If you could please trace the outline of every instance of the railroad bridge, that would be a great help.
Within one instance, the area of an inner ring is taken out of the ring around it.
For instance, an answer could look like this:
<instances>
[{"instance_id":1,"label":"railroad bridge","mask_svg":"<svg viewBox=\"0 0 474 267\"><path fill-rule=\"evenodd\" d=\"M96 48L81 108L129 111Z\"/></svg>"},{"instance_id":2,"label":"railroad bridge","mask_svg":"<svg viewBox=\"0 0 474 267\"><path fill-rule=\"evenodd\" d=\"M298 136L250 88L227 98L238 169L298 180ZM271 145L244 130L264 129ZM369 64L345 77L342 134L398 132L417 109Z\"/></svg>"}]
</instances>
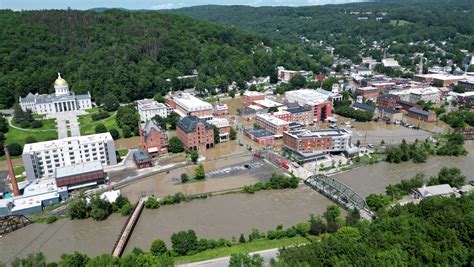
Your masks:
<instances>
[{"instance_id":1,"label":"railroad bridge","mask_svg":"<svg viewBox=\"0 0 474 267\"><path fill-rule=\"evenodd\" d=\"M365 199L346 185L340 182L325 175L320 174L316 175L312 175L305 180L306 184L335 202L344 208L350 210L356 208L359 210L362 217L367 219L371 219L374 214L369 208L365 201Z\"/></svg>"}]
</instances>

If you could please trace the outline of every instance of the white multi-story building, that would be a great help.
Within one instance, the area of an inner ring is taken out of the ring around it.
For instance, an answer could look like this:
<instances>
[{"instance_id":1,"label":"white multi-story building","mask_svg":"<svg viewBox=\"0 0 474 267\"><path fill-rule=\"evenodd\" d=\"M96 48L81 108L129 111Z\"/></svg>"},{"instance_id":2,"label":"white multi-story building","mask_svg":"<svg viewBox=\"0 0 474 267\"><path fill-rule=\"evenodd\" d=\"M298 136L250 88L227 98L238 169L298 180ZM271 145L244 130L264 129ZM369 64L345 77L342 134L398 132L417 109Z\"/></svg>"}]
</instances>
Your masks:
<instances>
[{"instance_id":1,"label":"white multi-story building","mask_svg":"<svg viewBox=\"0 0 474 267\"><path fill-rule=\"evenodd\" d=\"M289 91L285 92L285 97L287 101L291 103L295 102L299 104L301 106L310 105L310 106L319 104L324 102L327 101L328 97L327 95L323 94L320 93L315 90L311 89L299 89L301 90L297 90Z\"/></svg>"},{"instance_id":2,"label":"white multi-story building","mask_svg":"<svg viewBox=\"0 0 474 267\"><path fill-rule=\"evenodd\" d=\"M66 166L70 166L95 161L100 161L103 166L113 165L117 164L114 141L109 133L96 134L83 136L72 137L56 140L27 144L24 147L22 157L26 173L27 179L30 180L46 177L52 177L56 168Z\"/></svg>"},{"instance_id":3,"label":"white multi-story building","mask_svg":"<svg viewBox=\"0 0 474 267\"><path fill-rule=\"evenodd\" d=\"M167 101L171 107L173 107L178 114L182 117L191 116L195 116L201 119L207 120L211 120L213 117L213 110L214 112L213 106L209 103L205 102L198 98L194 96L190 95L186 93L181 93L174 96L170 97Z\"/></svg>"},{"instance_id":4,"label":"white multi-story building","mask_svg":"<svg viewBox=\"0 0 474 267\"><path fill-rule=\"evenodd\" d=\"M55 93L53 94L47 94L41 95L29 93L25 98L19 98L19 104L23 111L29 110L35 114L52 114L60 112L78 110L84 110L92 107L91 98L89 93L82 95L76 95L72 92L70 92L67 81L63 79L58 72L58 77L55 81L54 85Z\"/></svg>"},{"instance_id":5,"label":"white multi-story building","mask_svg":"<svg viewBox=\"0 0 474 267\"><path fill-rule=\"evenodd\" d=\"M171 113L172 109L172 108L162 103L160 103L152 99L145 99L141 100L137 100L137 109L140 116L141 121L145 122L152 119L154 116L158 115L161 117L165 118Z\"/></svg>"},{"instance_id":6,"label":"white multi-story building","mask_svg":"<svg viewBox=\"0 0 474 267\"><path fill-rule=\"evenodd\" d=\"M422 101L436 103L440 102L441 98L441 92L438 88L434 87L426 87L428 88L423 88L409 89L401 91L390 91L390 94L392 94L396 95L400 97L400 100L405 101L412 103L416 103L420 101Z\"/></svg>"},{"instance_id":7,"label":"white multi-story building","mask_svg":"<svg viewBox=\"0 0 474 267\"><path fill-rule=\"evenodd\" d=\"M344 129L335 129L331 130L301 130L284 132L283 141L284 146L294 151L301 153L309 153L332 152L342 152L350 150L352 143L352 132Z\"/></svg>"}]
</instances>

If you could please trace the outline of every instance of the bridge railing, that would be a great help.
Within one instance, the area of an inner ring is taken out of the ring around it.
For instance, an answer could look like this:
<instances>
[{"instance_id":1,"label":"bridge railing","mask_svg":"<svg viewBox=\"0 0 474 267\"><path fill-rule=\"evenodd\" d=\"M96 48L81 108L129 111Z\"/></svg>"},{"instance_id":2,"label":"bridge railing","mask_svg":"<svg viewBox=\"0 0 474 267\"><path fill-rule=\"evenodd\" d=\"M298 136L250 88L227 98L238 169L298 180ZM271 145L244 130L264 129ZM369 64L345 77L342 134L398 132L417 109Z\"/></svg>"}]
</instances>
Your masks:
<instances>
[{"instance_id":1,"label":"bridge railing","mask_svg":"<svg viewBox=\"0 0 474 267\"><path fill-rule=\"evenodd\" d=\"M373 215L372 211L369 208L363 197L346 185L340 182L325 175L319 174L311 176L305 180L305 183L347 209L351 209L356 208L369 214L369 215Z\"/></svg>"}]
</instances>

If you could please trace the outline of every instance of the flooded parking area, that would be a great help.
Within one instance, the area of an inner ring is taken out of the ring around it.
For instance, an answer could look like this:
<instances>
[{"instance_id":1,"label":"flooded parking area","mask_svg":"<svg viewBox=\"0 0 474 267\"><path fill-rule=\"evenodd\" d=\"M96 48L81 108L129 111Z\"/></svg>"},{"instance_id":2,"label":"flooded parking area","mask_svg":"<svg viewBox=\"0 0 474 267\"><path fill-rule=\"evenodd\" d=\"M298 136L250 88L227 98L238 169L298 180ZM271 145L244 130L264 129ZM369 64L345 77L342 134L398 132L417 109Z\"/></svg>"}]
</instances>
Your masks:
<instances>
[{"instance_id":1,"label":"flooded parking area","mask_svg":"<svg viewBox=\"0 0 474 267\"><path fill-rule=\"evenodd\" d=\"M230 240L234 237L238 239L241 233L247 236L253 228L266 231L272 229L281 224L287 227L309 219L309 214L322 214L328 205L333 204L329 200L305 185L301 185L296 189L292 189L261 191L254 194L231 194L216 196L206 199L173 205L163 206L156 210L145 210L139 220L126 248L126 252L138 247L147 250L155 239L161 239L170 245L170 238L172 234L181 230L193 229L200 238L224 238Z\"/></svg>"}]
</instances>

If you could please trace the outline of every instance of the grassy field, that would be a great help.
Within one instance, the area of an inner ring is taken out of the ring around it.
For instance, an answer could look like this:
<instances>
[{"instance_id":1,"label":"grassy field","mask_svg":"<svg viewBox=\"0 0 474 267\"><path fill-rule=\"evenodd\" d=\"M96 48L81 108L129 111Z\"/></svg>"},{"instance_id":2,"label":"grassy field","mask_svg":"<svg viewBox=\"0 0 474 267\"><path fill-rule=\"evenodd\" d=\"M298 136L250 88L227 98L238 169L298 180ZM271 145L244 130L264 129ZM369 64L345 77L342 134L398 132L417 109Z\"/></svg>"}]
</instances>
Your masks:
<instances>
[{"instance_id":1,"label":"grassy field","mask_svg":"<svg viewBox=\"0 0 474 267\"><path fill-rule=\"evenodd\" d=\"M234 253L248 253L257 251L283 247L288 246L300 244L309 242L306 238L298 236L297 237L280 239L274 240L263 239L241 244L239 244L229 247L218 248L216 249L204 251L190 256L181 256L175 258L175 263L178 264L194 262L207 260L222 257L228 256Z\"/></svg>"},{"instance_id":2,"label":"grassy field","mask_svg":"<svg viewBox=\"0 0 474 267\"><path fill-rule=\"evenodd\" d=\"M55 119L49 119L45 120L41 120L41 121L43 124L44 125L40 128L30 128L24 129L31 132L46 131L56 131L56 123ZM13 122L13 120L12 119L12 124L17 127L22 128L21 126Z\"/></svg>"},{"instance_id":3,"label":"grassy field","mask_svg":"<svg viewBox=\"0 0 474 267\"><path fill-rule=\"evenodd\" d=\"M29 136L35 137L34 138L38 141L44 141L57 139L58 135L56 130L54 129L46 131L35 131L31 129L25 130L21 130L10 127L8 132L5 135L6 139L5 142L6 144L17 143L22 145L22 147L25 143L25 138Z\"/></svg>"},{"instance_id":4,"label":"grassy field","mask_svg":"<svg viewBox=\"0 0 474 267\"><path fill-rule=\"evenodd\" d=\"M80 124L80 131L81 135L95 134L95 127L99 124L101 123L105 125L108 130L114 128L118 130L120 130L117 124L116 123L115 116L116 118L116 112L109 117L98 121L93 121L90 115L85 115L81 116L80 115L78 120Z\"/></svg>"}]
</instances>

